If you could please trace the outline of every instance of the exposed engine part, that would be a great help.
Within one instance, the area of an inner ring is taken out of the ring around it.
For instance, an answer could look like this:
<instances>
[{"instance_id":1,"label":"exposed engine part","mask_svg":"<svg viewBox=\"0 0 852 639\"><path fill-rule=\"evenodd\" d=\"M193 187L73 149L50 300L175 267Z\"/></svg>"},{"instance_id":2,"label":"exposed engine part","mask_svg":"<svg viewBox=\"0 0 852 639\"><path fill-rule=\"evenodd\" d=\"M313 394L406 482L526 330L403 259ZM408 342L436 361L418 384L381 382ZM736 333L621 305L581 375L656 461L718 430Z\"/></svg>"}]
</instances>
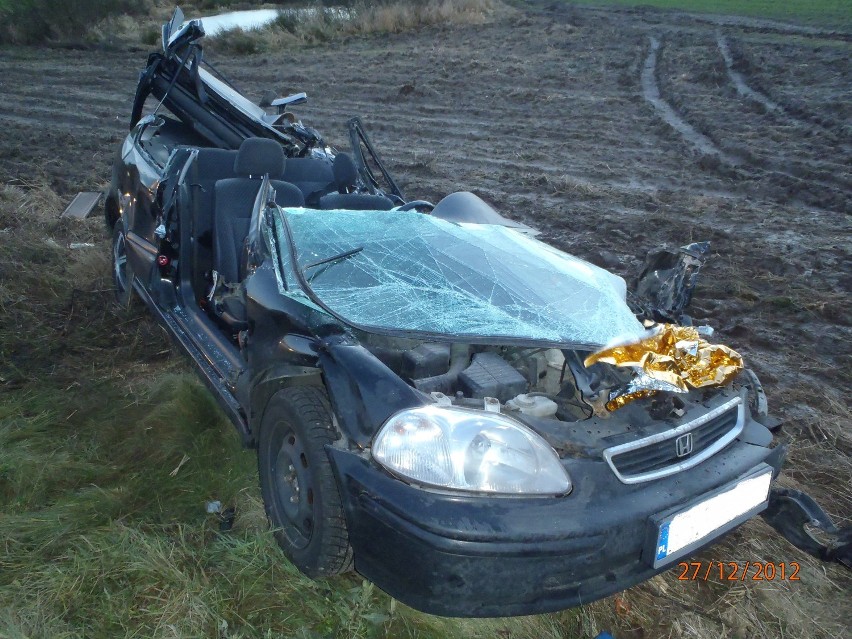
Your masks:
<instances>
[{"instance_id":1,"label":"exposed engine part","mask_svg":"<svg viewBox=\"0 0 852 639\"><path fill-rule=\"evenodd\" d=\"M545 396L538 394L520 394L506 403L507 408L517 410L524 414L545 418L555 416L558 410L558 404Z\"/></svg>"},{"instance_id":2,"label":"exposed engine part","mask_svg":"<svg viewBox=\"0 0 852 639\"><path fill-rule=\"evenodd\" d=\"M521 373L496 353L492 352L475 353L472 363L459 375L458 380L459 389L466 395L475 398L495 397L503 402L527 390L527 381Z\"/></svg>"},{"instance_id":3,"label":"exposed engine part","mask_svg":"<svg viewBox=\"0 0 852 639\"><path fill-rule=\"evenodd\" d=\"M452 405L452 401L450 397L440 392L431 392L430 395L437 405L442 406L448 406Z\"/></svg>"},{"instance_id":4,"label":"exposed engine part","mask_svg":"<svg viewBox=\"0 0 852 639\"><path fill-rule=\"evenodd\" d=\"M450 361L449 370L445 373L421 379L412 379L414 386L419 390L426 393L439 392L446 394L453 393L461 372L467 368L470 361L470 346L463 344L452 344L450 350Z\"/></svg>"},{"instance_id":5,"label":"exposed engine part","mask_svg":"<svg viewBox=\"0 0 852 639\"><path fill-rule=\"evenodd\" d=\"M560 392L561 384L560 378L565 359L560 349L522 349L507 357L507 361L523 375L528 381L530 392L542 392L548 395L555 395Z\"/></svg>"},{"instance_id":6,"label":"exposed engine part","mask_svg":"<svg viewBox=\"0 0 852 639\"><path fill-rule=\"evenodd\" d=\"M671 393L661 392L653 400L648 414L654 419L662 420L670 418L681 418L685 413L685 404L680 398Z\"/></svg>"},{"instance_id":7,"label":"exposed engine part","mask_svg":"<svg viewBox=\"0 0 852 639\"><path fill-rule=\"evenodd\" d=\"M484 397L483 400L483 407L484 411L489 412L501 413L501 405L500 401L496 398L492 397Z\"/></svg>"},{"instance_id":8,"label":"exposed engine part","mask_svg":"<svg viewBox=\"0 0 852 639\"><path fill-rule=\"evenodd\" d=\"M448 371L451 354L451 348L449 344L437 343L424 343L415 348L402 353L401 376L410 379L422 379L441 375Z\"/></svg>"},{"instance_id":9,"label":"exposed engine part","mask_svg":"<svg viewBox=\"0 0 852 639\"><path fill-rule=\"evenodd\" d=\"M610 398L610 392L616 388L620 388L629 381L632 376L632 372L626 369L620 370L613 366L600 363L585 367L583 360L584 354L573 351L565 351L567 366L573 376L578 394L579 399L587 406L594 415L606 418L611 414L605 407ZM565 387L559 394L564 396Z\"/></svg>"}]
</instances>

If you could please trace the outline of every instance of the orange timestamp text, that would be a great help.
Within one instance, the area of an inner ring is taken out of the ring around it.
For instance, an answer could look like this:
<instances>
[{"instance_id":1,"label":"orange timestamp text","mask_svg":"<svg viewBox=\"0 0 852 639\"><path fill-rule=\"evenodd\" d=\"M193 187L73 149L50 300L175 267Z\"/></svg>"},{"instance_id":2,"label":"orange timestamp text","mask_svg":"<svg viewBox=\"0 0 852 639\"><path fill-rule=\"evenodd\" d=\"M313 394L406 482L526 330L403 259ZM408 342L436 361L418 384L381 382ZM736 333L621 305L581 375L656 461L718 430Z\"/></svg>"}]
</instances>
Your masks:
<instances>
[{"instance_id":1,"label":"orange timestamp text","mask_svg":"<svg viewBox=\"0 0 852 639\"><path fill-rule=\"evenodd\" d=\"M723 581L799 581L800 564L794 561L788 562L747 562L728 561L694 561L692 562L681 562L676 565L679 570L678 579L682 581L707 581L711 579Z\"/></svg>"}]
</instances>

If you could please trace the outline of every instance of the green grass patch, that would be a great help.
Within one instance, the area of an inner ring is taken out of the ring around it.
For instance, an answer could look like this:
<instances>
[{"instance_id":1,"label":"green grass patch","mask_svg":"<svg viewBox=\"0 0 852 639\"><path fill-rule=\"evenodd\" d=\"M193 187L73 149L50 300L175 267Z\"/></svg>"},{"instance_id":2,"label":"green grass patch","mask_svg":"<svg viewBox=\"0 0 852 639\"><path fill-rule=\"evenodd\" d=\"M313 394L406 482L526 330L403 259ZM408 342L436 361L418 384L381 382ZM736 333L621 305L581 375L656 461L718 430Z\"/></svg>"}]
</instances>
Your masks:
<instances>
[{"instance_id":1,"label":"green grass patch","mask_svg":"<svg viewBox=\"0 0 852 639\"><path fill-rule=\"evenodd\" d=\"M562 0L574 4L589 6L649 7L700 13L731 15L770 19L845 30L852 26L852 3L847 0L714 0L710 2L700 0Z\"/></svg>"},{"instance_id":2,"label":"green grass patch","mask_svg":"<svg viewBox=\"0 0 852 639\"><path fill-rule=\"evenodd\" d=\"M153 6L153 0L0 0L0 42L6 42L30 44L50 39L55 40L79 40L97 22L107 17L119 14L140 14L150 11Z\"/></svg>"}]
</instances>

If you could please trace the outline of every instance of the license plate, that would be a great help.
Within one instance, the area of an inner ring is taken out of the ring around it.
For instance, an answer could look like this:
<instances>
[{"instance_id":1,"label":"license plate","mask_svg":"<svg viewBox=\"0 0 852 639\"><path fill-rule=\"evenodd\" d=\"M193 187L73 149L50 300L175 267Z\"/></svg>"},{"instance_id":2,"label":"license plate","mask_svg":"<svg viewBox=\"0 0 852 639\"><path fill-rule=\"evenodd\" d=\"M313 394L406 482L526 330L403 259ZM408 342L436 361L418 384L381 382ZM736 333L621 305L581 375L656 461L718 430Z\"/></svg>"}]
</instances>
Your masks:
<instances>
[{"instance_id":1,"label":"license plate","mask_svg":"<svg viewBox=\"0 0 852 639\"><path fill-rule=\"evenodd\" d=\"M713 538L741 523L766 508L772 476L772 468L765 466L749 476L723 488L714 495L687 508L664 516L656 520L657 531L653 565L655 568L679 558Z\"/></svg>"}]
</instances>

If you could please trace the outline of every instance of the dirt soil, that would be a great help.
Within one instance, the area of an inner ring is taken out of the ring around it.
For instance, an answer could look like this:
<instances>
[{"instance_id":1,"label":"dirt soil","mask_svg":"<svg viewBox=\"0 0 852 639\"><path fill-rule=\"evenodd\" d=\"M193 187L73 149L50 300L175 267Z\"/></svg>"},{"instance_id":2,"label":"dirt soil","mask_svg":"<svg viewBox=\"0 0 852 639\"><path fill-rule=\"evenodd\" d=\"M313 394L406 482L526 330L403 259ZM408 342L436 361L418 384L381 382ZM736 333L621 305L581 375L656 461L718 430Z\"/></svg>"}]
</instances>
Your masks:
<instances>
[{"instance_id":1,"label":"dirt soil","mask_svg":"<svg viewBox=\"0 0 852 639\"><path fill-rule=\"evenodd\" d=\"M791 450L782 483L809 491L839 523L852 524L852 436L848 395L852 386L852 261L850 255L852 232L852 75L850 34L784 27L753 20L716 20L661 11L576 9L557 3L540 3L477 27L451 27L389 37L360 38L325 47L223 60L216 65L251 98L259 99L265 90L307 92L311 101L297 113L342 147L347 117L359 114L409 197L436 200L454 190L472 190L505 214L541 228L545 240L631 279L649 249L709 239L713 251L693 300L694 321L716 327L716 339L739 350L762 379ZM49 183L67 202L77 191L105 187L113 154L126 129L136 80L145 59L145 50L20 48L0 50L0 180L20 184ZM801 562L801 581L679 581L676 570L592 607L592 613L627 637L829 637L850 636L852 572L808 559L759 521L752 521L701 556L702 560Z\"/></svg>"}]
</instances>

